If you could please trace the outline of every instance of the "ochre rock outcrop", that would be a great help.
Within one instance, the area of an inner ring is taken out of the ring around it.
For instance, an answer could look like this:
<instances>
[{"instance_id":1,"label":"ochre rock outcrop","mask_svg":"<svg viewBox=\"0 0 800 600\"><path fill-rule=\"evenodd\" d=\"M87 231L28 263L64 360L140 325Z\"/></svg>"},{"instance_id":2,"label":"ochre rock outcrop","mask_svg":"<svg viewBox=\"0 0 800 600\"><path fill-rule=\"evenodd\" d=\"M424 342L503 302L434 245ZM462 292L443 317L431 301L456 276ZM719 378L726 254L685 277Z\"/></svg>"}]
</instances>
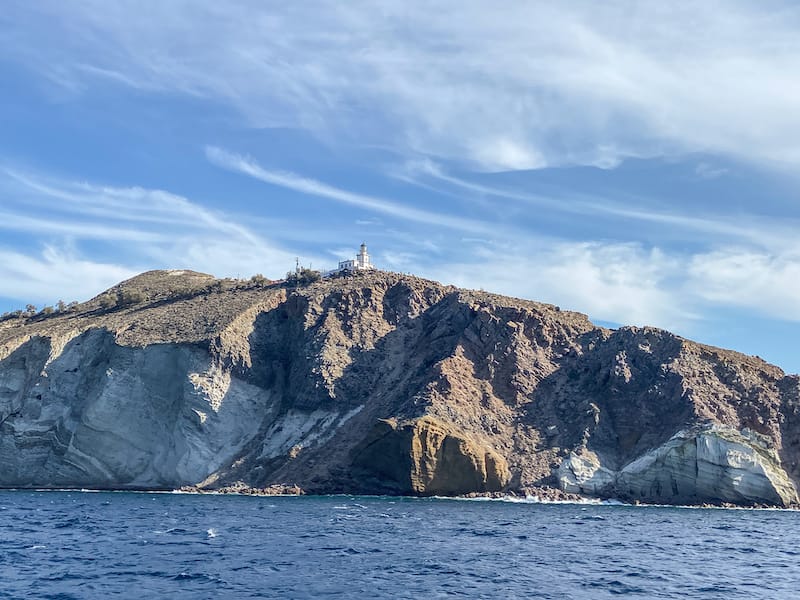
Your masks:
<instances>
[{"instance_id":1,"label":"ochre rock outcrop","mask_svg":"<svg viewBox=\"0 0 800 600\"><path fill-rule=\"evenodd\" d=\"M382 420L377 423L359 446L354 449L352 466L363 473L362 477L374 479L376 489L384 485L391 493L430 495L455 495L473 492L493 492L502 490L509 478L506 461L488 446L464 438L433 418L424 417L399 426L395 420Z\"/></svg>"},{"instance_id":2,"label":"ochre rock outcrop","mask_svg":"<svg viewBox=\"0 0 800 600\"><path fill-rule=\"evenodd\" d=\"M527 491L545 488L649 502L793 505L798 502L796 484L800 475L800 380L759 359L691 342L662 330L646 328L603 329L592 324L585 316L550 305L445 286L410 276L380 272L330 279L297 289L278 282L222 280L189 271L155 271L138 276L67 312L0 320L0 487L176 488L186 486L215 489L299 487L310 493L454 494Z\"/></svg>"}]
</instances>

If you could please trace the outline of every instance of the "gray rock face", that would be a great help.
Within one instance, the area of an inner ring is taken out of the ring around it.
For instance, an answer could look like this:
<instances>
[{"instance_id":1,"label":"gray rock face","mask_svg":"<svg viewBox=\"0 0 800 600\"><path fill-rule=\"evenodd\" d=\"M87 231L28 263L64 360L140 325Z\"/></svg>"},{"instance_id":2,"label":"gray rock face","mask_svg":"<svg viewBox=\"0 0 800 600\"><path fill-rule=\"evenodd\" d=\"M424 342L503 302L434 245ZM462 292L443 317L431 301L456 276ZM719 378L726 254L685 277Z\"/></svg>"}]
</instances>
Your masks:
<instances>
[{"instance_id":1,"label":"gray rock face","mask_svg":"<svg viewBox=\"0 0 800 600\"><path fill-rule=\"evenodd\" d=\"M798 502L797 490L781 466L778 454L769 449L761 438L748 431L740 431L722 426L712 426L703 430L678 433L666 444L648 453L626 466L619 475L617 486L624 497L683 503L690 503L710 499L737 504L764 503L776 505L786 505Z\"/></svg>"},{"instance_id":2,"label":"gray rock face","mask_svg":"<svg viewBox=\"0 0 800 600\"><path fill-rule=\"evenodd\" d=\"M110 331L92 329L64 343L62 348L52 347L45 338L35 338L17 348L0 366L0 411L7 415L0 440L0 485L8 486L161 487L171 487L188 482L199 482L238 453L257 431L260 423L275 408L269 392L234 378L211 364L207 353L191 346L169 344L132 348L117 345Z\"/></svg>"},{"instance_id":3,"label":"gray rock face","mask_svg":"<svg viewBox=\"0 0 800 600\"><path fill-rule=\"evenodd\" d=\"M644 454L617 471L605 467L597 455L587 450L569 455L559 467L559 483L564 491L653 502L688 504L711 501L738 504L753 504L790 505L798 502L797 489L780 463L779 457L764 438L748 430L740 431L725 426L711 425L677 433L666 443Z\"/></svg>"},{"instance_id":4,"label":"gray rock face","mask_svg":"<svg viewBox=\"0 0 800 600\"><path fill-rule=\"evenodd\" d=\"M565 491L578 494L586 494L594 496L607 496L615 494L617 473L603 465L598 455L587 449L582 449L578 452L571 452L568 457L563 460L558 469L558 484Z\"/></svg>"},{"instance_id":5,"label":"gray rock face","mask_svg":"<svg viewBox=\"0 0 800 600\"><path fill-rule=\"evenodd\" d=\"M654 328L596 328L585 316L550 305L445 286L405 275L376 272L295 288L260 280L232 281L184 271L145 273L62 315L0 320L0 486L130 488L219 487L233 485L282 488L296 484L308 492L445 494L513 492L546 495L569 492L663 503L722 502L785 505L799 502L794 486L800 475L800 379L753 357L697 344Z\"/></svg>"}]
</instances>

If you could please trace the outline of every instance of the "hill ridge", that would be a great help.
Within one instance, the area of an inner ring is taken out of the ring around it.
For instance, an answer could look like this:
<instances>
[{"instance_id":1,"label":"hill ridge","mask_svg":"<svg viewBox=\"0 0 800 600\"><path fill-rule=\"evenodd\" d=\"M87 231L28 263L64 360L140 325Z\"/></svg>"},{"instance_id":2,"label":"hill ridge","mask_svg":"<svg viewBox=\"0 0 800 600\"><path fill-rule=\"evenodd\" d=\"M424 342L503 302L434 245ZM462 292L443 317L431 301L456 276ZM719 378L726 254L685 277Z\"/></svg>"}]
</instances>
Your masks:
<instances>
[{"instance_id":1,"label":"hill ridge","mask_svg":"<svg viewBox=\"0 0 800 600\"><path fill-rule=\"evenodd\" d=\"M756 357L703 345L654 327L598 328L583 314L544 303L444 285L410 275L379 271L326 279L301 287L262 279L226 280L187 270L147 272L128 279L69 312L3 322L0 333L0 486L168 488L184 486L299 486L307 491L430 494L495 493L572 493L670 503L721 502L795 504L800 434L800 380Z\"/></svg>"}]
</instances>

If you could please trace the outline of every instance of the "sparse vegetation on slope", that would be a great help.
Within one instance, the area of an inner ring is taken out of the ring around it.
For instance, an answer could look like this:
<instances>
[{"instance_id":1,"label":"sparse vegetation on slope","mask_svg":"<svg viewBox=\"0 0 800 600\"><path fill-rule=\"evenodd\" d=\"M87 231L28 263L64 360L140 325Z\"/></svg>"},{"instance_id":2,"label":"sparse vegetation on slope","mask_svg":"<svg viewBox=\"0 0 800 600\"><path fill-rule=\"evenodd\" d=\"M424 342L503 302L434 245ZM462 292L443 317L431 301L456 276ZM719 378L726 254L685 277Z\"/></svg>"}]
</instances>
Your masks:
<instances>
[{"instance_id":1,"label":"sparse vegetation on slope","mask_svg":"<svg viewBox=\"0 0 800 600\"><path fill-rule=\"evenodd\" d=\"M624 328L614 331L594 326L586 316L546 304L447 286L411 276L377 272L285 285L260 279L222 280L189 271L143 273L64 314L56 312L48 318L8 320L0 330L0 377L20 383L0 391L0 415L20 412L0 425L0 484L9 485L18 476L37 485L49 485L42 477L55 473L52 485L198 485L205 488L244 484L256 487L296 484L309 492L436 493L592 493L666 502L792 503L800 466L800 380L756 358L697 344L655 328ZM70 446L53 448L47 470L21 469L14 461L31 447L49 447L68 437ZM756 461L747 470L723 463L729 449ZM698 468L695 438L715 449ZM119 295L136 293L145 299L122 307L115 303ZM724 497L714 497L707 481L726 481ZM192 470L168 470L164 457ZM101 307L106 295L116 300L110 310Z\"/></svg>"},{"instance_id":2,"label":"sparse vegetation on slope","mask_svg":"<svg viewBox=\"0 0 800 600\"><path fill-rule=\"evenodd\" d=\"M300 267L297 271L287 273L286 278L287 285L295 285L306 286L318 281L321 279L321 272L304 267Z\"/></svg>"}]
</instances>

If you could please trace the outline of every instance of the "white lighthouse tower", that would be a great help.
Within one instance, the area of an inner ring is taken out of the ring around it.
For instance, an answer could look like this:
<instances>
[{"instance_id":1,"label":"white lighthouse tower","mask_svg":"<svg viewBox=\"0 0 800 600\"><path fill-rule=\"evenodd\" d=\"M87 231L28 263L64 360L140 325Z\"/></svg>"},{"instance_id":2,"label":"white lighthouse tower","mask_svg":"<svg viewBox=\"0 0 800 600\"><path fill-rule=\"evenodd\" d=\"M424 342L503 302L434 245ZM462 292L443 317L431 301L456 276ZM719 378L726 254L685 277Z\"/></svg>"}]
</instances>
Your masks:
<instances>
[{"instance_id":1,"label":"white lighthouse tower","mask_svg":"<svg viewBox=\"0 0 800 600\"><path fill-rule=\"evenodd\" d=\"M374 268L370 263L369 255L367 252L367 247L365 243L362 243L360 247L360 251L356 258L356 270L368 270Z\"/></svg>"},{"instance_id":2,"label":"white lighthouse tower","mask_svg":"<svg viewBox=\"0 0 800 600\"><path fill-rule=\"evenodd\" d=\"M350 272L371 270L375 270L375 268L371 263L366 244L362 242L359 252L354 259L340 261L337 268L326 273L325 276L329 276L345 272Z\"/></svg>"}]
</instances>

